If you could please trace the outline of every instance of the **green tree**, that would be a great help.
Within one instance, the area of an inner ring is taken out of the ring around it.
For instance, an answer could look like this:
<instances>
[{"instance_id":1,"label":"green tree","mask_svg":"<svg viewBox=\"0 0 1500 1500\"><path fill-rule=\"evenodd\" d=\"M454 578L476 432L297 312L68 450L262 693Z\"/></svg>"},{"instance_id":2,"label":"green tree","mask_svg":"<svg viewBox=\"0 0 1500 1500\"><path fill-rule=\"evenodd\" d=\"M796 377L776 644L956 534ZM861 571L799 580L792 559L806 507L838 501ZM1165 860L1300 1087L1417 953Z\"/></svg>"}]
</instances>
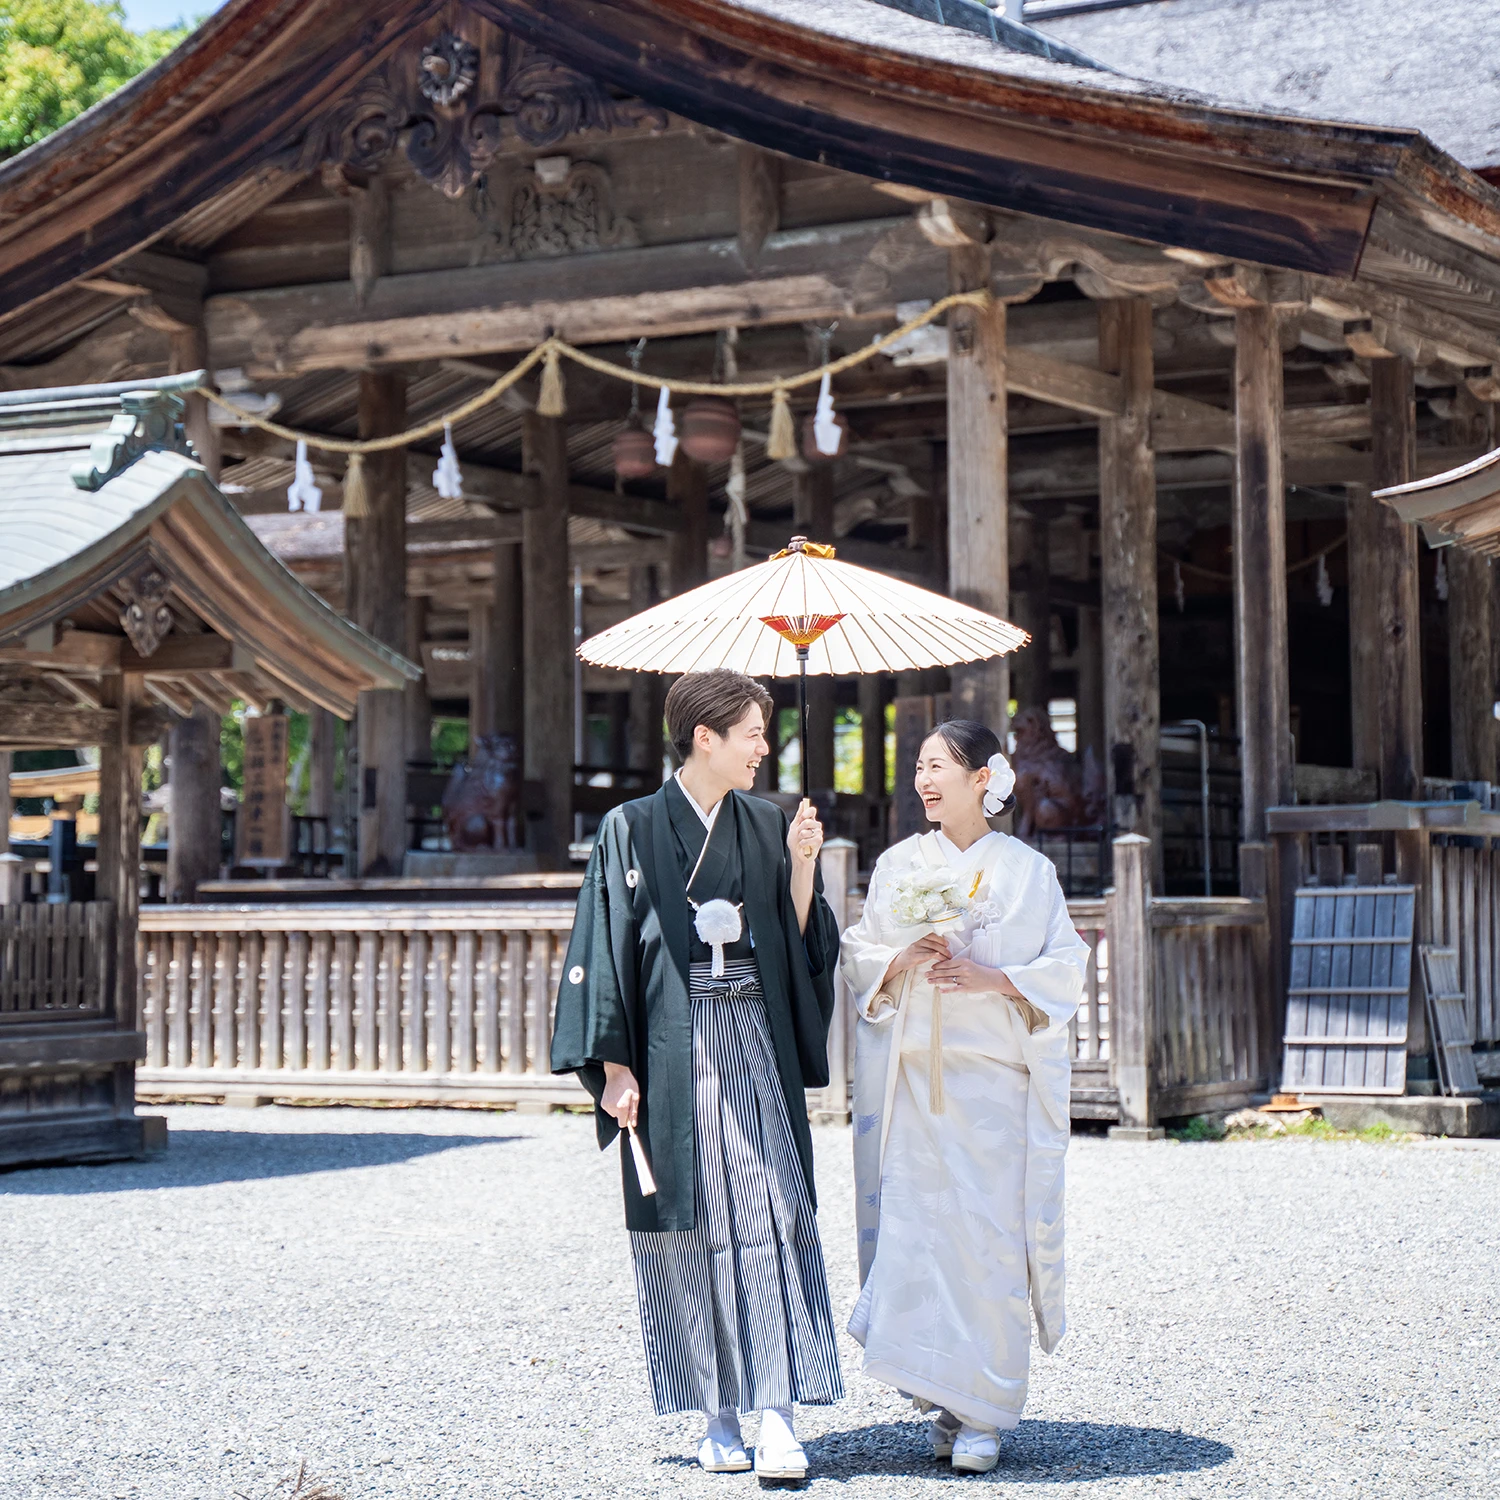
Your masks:
<instances>
[{"instance_id":1,"label":"green tree","mask_svg":"<svg viewBox=\"0 0 1500 1500\"><path fill-rule=\"evenodd\" d=\"M120 3L85 0L0 0L0 159L20 151L66 123L166 54L187 34L188 26L137 33L128 30Z\"/></svg>"}]
</instances>

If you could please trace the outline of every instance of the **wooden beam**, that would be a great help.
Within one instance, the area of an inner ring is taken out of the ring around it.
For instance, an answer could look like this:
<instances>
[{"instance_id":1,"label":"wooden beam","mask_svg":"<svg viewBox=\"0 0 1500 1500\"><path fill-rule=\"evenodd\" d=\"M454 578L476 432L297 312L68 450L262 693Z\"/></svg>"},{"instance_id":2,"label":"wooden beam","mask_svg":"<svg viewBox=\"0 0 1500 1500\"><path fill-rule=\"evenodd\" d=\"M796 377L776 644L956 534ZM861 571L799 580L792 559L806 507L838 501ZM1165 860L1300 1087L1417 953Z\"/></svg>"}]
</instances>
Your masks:
<instances>
[{"instance_id":1,"label":"wooden beam","mask_svg":"<svg viewBox=\"0 0 1500 1500\"><path fill-rule=\"evenodd\" d=\"M622 249L581 257L385 276L371 288L363 308L351 281L211 296L205 304L214 367L242 367L254 378L275 378L310 371L526 350L554 331L576 343L589 344L705 331L848 316L853 277L891 231L907 229L904 217L771 233L760 250L755 273L745 271L734 239ZM942 259L937 252L878 279L879 293L859 310L866 314L891 313L898 301L930 294Z\"/></svg>"},{"instance_id":2,"label":"wooden beam","mask_svg":"<svg viewBox=\"0 0 1500 1500\"><path fill-rule=\"evenodd\" d=\"M1091 414L1103 418L1119 416L1123 412L1125 396L1120 379L1109 373L1062 361L1030 349L1010 347L1006 359L1006 388L1010 393L1026 395L1054 405Z\"/></svg>"},{"instance_id":3,"label":"wooden beam","mask_svg":"<svg viewBox=\"0 0 1500 1500\"><path fill-rule=\"evenodd\" d=\"M118 734L118 713L112 708L89 708L20 703L6 703L0 713L0 738L6 744L27 748L34 745L62 748L96 746L114 739Z\"/></svg>"},{"instance_id":4,"label":"wooden beam","mask_svg":"<svg viewBox=\"0 0 1500 1500\"><path fill-rule=\"evenodd\" d=\"M123 640L119 652L119 669L148 676L178 676L186 673L212 671L254 671L255 663L252 653L245 647L210 631L194 635L170 635L163 640L149 657L141 657Z\"/></svg>"},{"instance_id":5,"label":"wooden beam","mask_svg":"<svg viewBox=\"0 0 1500 1500\"><path fill-rule=\"evenodd\" d=\"M948 392L949 592L959 600L1003 617L1009 610L1008 525L1008 475L1006 305L998 301L985 309L958 307L951 313ZM953 715L975 720L990 726L1004 743L1008 718L1009 670L1005 657L954 669L951 675ZM955 291L988 284L989 256L984 248L950 250L950 280Z\"/></svg>"},{"instance_id":6,"label":"wooden beam","mask_svg":"<svg viewBox=\"0 0 1500 1500\"><path fill-rule=\"evenodd\" d=\"M1120 831L1150 838L1151 876L1160 883L1163 871L1160 766L1160 665L1155 457L1151 446L1152 368L1152 306L1144 297L1099 303L1101 363L1118 372L1127 398L1121 417L1101 421L1099 432L1101 597L1106 764L1112 823Z\"/></svg>"}]
</instances>

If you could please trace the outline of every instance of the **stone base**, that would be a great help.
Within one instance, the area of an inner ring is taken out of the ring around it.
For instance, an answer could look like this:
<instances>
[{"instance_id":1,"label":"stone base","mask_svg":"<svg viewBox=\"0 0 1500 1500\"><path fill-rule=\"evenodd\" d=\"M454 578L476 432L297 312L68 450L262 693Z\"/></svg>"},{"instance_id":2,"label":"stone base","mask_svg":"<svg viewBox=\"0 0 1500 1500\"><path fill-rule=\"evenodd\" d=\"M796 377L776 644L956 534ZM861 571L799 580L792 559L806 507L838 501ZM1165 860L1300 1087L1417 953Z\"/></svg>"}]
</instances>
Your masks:
<instances>
[{"instance_id":1,"label":"stone base","mask_svg":"<svg viewBox=\"0 0 1500 1500\"><path fill-rule=\"evenodd\" d=\"M482 878L537 873L538 867L536 856L524 850L510 851L460 853L429 851L408 851L404 858L402 874L408 879L457 878Z\"/></svg>"},{"instance_id":2,"label":"stone base","mask_svg":"<svg viewBox=\"0 0 1500 1500\"><path fill-rule=\"evenodd\" d=\"M226 1092L223 1097L224 1106L232 1108L257 1108L269 1105L274 1101L271 1096L249 1092Z\"/></svg>"},{"instance_id":3,"label":"stone base","mask_svg":"<svg viewBox=\"0 0 1500 1500\"><path fill-rule=\"evenodd\" d=\"M1329 1124L1339 1130L1358 1131L1382 1124L1403 1132L1458 1138L1500 1137L1500 1091L1473 1097L1411 1096L1337 1096L1301 1094L1304 1103L1318 1107Z\"/></svg>"},{"instance_id":4,"label":"stone base","mask_svg":"<svg viewBox=\"0 0 1500 1500\"><path fill-rule=\"evenodd\" d=\"M144 1154L151 1155L167 1150L169 1142L168 1122L164 1116L154 1115L137 1115L137 1119L142 1127L142 1149Z\"/></svg>"},{"instance_id":5,"label":"stone base","mask_svg":"<svg viewBox=\"0 0 1500 1500\"><path fill-rule=\"evenodd\" d=\"M1131 1142L1146 1142L1164 1140L1166 1133L1164 1127L1158 1126L1151 1127L1127 1125L1112 1125L1108 1131L1108 1138L1112 1140Z\"/></svg>"}]
</instances>

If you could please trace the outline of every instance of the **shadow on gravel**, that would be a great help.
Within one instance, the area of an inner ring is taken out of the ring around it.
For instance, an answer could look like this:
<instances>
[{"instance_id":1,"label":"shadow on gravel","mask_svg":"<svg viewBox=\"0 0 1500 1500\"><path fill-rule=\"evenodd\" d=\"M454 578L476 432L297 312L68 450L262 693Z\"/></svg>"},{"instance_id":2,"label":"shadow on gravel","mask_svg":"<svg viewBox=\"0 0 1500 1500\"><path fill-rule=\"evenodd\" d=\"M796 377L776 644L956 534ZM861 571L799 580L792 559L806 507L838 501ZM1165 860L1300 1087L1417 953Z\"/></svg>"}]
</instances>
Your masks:
<instances>
[{"instance_id":1,"label":"shadow on gravel","mask_svg":"<svg viewBox=\"0 0 1500 1500\"><path fill-rule=\"evenodd\" d=\"M320 1133L275 1133L260 1131L183 1130L171 1133L168 1151L145 1161L24 1169L0 1173L0 1195L78 1195L197 1186L295 1176L400 1163L463 1147L490 1145L528 1139L523 1136L472 1136L374 1132L366 1134Z\"/></svg>"},{"instance_id":2,"label":"shadow on gravel","mask_svg":"<svg viewBox=\"0 0 1500 1500\"><path fill-rule=\"evenodd\" d=\"M1066 1484L1113 1478L1187 1472L1216 1467L1233 1458L1233 1449L1224 1443L1177 1431L1118 1424L1024 1420L1018 1429L1003 1439L998 1467L990 1477L995 1481ZM905 1476L973 1482L973 1476L958 1473L929 1454L926 1422L875 1424L865 1428L830 1433L806 1443L813 1478L838 1481L868 1476Z\"/></svg>"}]
</instances>

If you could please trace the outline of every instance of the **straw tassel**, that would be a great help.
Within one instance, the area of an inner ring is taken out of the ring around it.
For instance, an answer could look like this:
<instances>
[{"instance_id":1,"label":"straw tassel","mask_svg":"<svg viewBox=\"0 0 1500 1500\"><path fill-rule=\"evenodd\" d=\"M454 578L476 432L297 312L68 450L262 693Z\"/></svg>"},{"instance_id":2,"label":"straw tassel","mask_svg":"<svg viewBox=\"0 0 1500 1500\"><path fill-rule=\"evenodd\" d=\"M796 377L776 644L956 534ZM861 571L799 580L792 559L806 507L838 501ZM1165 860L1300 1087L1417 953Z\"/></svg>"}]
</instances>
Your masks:
<instances>
[{"instance_id":1,"label":"straw tassel","mask_svg":"<svg viewBox=\"0 0 1500 1500\"><path fill-rule=\"evenodd\" d=\"M560 364L560 353L556 347L550 347L546 354L536 409L538 414L545 417L560 417L566 413L566 404L564 382Z\"/></svg>"},{"instance_id":2,"label":"straw tassel","mask_svg":"<svg viewBox=\"0 0 1500 1500\"><path fill-rule=\"evenodd\" d=\"M363 519L369 515L369 499L364 467L364 454L357 451L349 455L343 483L343 513L346 519Z\"/></svg>"},{"instance_id":3,"label":"straw tassel","mask_svg":"<svg viewBox=\"0 0 1500 1500\"><path fill-rule=\"evenodd\" d=\"M929 1069L929 1112L934 1115L945 1114L945 1097L943 1073L943 1005L941 992L934 988L931 1015Z\"/></svg>"},{"instance_id":4,"label":"straw tassel","mask_svg":"<svg viewBox=\"0 0 1500 1500\"><path fill-rule=\"evenodd\" d=\"M795 428L786 388L778 386L774 391L773 402L766 452L768 458L775 461L787 460L795 456L797 451Z\"/></svg>"}]
</instances>

